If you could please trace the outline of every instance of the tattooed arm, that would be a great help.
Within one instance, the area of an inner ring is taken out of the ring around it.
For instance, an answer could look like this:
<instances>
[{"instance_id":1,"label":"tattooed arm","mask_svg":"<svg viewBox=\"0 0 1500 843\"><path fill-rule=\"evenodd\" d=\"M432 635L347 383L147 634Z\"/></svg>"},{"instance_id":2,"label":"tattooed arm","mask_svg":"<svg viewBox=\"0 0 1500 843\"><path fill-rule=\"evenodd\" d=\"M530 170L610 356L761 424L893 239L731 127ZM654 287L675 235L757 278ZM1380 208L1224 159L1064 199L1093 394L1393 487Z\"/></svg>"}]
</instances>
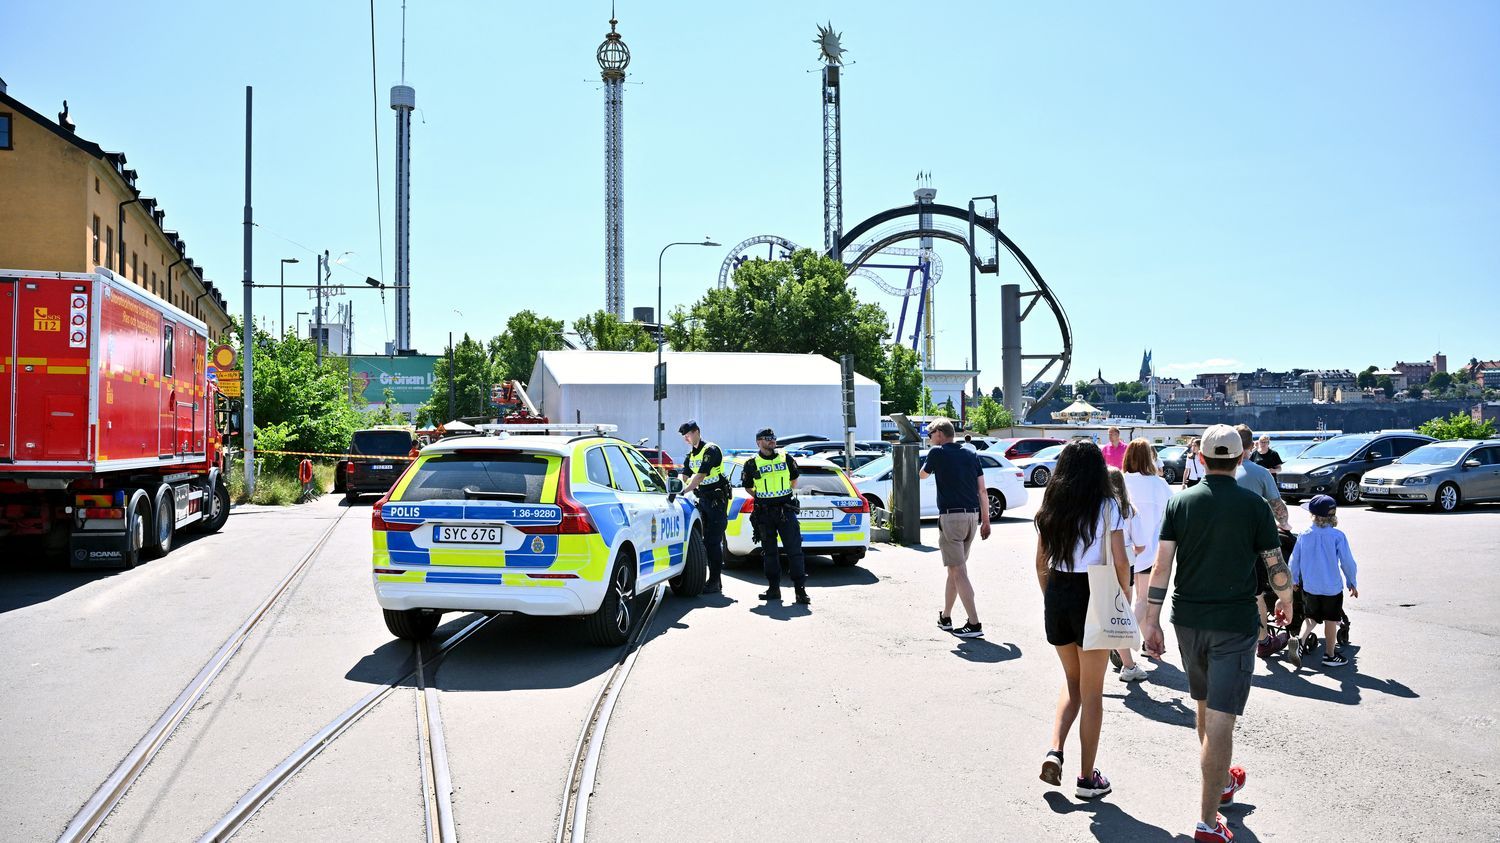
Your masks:
<instances>
[{"instance_id":1,"label":"tattooed arm","mask_svg":"<svg viewBox=\"0 0 1500 843\"><path fill-rule=\"evenodd\" d=\"M1279 498L1275 498L1268 501L1276 523L1278 527L1284 530L1290 530L1289 523L1288 510L1284 501Z\"/></svg>"}]
</instances>

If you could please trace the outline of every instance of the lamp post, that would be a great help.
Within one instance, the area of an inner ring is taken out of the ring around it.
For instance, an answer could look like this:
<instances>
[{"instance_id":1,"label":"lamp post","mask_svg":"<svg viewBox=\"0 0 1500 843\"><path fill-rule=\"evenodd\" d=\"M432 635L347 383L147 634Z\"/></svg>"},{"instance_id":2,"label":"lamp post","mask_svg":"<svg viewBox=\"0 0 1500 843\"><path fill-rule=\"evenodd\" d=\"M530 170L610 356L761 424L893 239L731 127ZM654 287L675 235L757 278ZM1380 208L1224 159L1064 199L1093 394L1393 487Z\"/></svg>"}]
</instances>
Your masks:
<instances>
[{"instance_id":1,"label":"lamp post","mask_svg":"<svg viewBox=\"0 0 1500 843\"><path fill-rule=\"evenodd\" d=\"M289 263L295 264L300 262L297 258L280 259L280 283L282 287L280 291L280 307L278 327L279 332L284 336L285 332L284 319L285 297L285 280L284 275L285 265Z\"/></svg>"},{"instance_id":2,"label":"lamp post","mask_svg":"<svg viewBox=\"0 0 1500 843\"><path fill-rule=\"evenodd\" d=\"M662 312L662 271L664 254L670 248L677 245L692 245L708 247L717 247L722 245L706 237L703 241L680 241L669 243L659 252L658 269L658 290L657 307L655 316L657 324L657 362L653 380L653 392L657 407L656 446L659 460L662 444L663 416L663 403L665 388L665 373L663 359L663 351L665 338L664 327L664 316Z\"/></svg>"}]
</instances>

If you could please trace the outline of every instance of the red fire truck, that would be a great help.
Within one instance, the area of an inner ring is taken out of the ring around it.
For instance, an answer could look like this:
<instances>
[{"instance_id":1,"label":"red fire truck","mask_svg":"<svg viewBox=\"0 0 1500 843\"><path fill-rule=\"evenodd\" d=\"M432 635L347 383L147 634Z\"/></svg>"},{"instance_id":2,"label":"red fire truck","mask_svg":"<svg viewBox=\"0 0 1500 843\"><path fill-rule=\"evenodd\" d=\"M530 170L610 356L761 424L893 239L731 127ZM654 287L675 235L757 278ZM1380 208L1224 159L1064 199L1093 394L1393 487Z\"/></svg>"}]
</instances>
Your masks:
<instances>
[{"instance_id":1,"label":"red fire truck","mask_svg":"<svg viewBox=\"0 0 1500 843\"><path fill-rule=\"evenodd\" d=\"M190 527L214 533L227 521L230 503L224 470L216 386L206 375L208 335L206 324L100 267L90 274L0 269L0 549L0 557L11 558L20 537L40 537L49 553L65 552L73 567L133 567L141 559L169 553L178 530Z\"/></svg>"}]
</instances>

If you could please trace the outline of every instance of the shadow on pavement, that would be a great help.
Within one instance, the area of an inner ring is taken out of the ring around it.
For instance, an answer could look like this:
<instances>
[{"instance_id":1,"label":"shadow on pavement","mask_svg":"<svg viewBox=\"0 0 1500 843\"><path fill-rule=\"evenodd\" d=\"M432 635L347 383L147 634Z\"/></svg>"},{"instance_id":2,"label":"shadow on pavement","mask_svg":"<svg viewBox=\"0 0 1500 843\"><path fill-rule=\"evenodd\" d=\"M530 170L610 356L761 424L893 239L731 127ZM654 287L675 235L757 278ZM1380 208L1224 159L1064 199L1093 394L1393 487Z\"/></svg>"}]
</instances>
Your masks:
<instances>
[{"instance_id":1,"label":"shadow on pavement","mask_svg":"<svg viewBox=\"0 0 1500 843\"><path fill-rule=\"evenodd\" d=\"M1018 645L1008 643L998 644L981 639L957 639L957 643L951 652L958 657L971 662L994 664L1021 658L1022 652Z\"/></svg>"},{"instance_id":2,"label":"shadow on pavement","mask_svg":"<svg viewBox=\"0 0 1500 843\"><path fill-rule=\"evenodd\" d=\"M1065 814L1079 812L1091 814L1090 831L1097 840L1118 841L1171 841L1179 838L1164 829L1135 819L1118 806L1108 801L1074 802L1059 791L1047 791L1043 798L1054 813ZM1241 840L1237 831L1235 840ZM1065 776L1064 785L1069 783Z\"/></svg>"},{"instance_id":3,"label":"shadow on pavement","mask_svg":"<svg viewBox=\"0 0 1500 843\"><path fill-rule=\"evenodd\" d=\"M1259 838L1253 831L1243 824L1244 818L1254 813L1255 807L1252 803L1237 802L1222 806L1221 813L1234 836L1234 840L1240 843L1258 843Z\"/></svg>"},{"instance_id":4,"label":"shadow on pavement","mask_svg":"<svg viewBox=\"0 0 1500 843\"><path fill-rule=\"evenodd\" d=\"M1180 696L1174 696L1168 699L1157 699L1150 696L1140 682L1125 683L1127 688L1123 694L1104 693L1105 698L1121 699L1125 708L1155 722L1191 728L1196 728L1196 707L1189 707Z\"/></svg>"},{"instance_id":5,"label":"shadow on pavement","mask_svg":"<svg viewBox=\"0 0 1500 843\"><path fill-rule=\"evenodd\" d=\"M788 587L784 592L783 602L765 602L749 610L751 613L781 621L786 621L794 618L809 617L812 613L811 607L791 602L792 596L792 591Z\"/></svg>"},{"instance_id":6,"label":"shadow on pavement","mask_svg":"<svg viewBox=\"0 0 1500 843\"><path fill-rule=\"evenodd\" d=\"M808 587L812 589L856 585L873 585L879 583L879 577L873 572L859 565L843 567L834 564L830 557L808 554L804 557L808 577ZM744 582L762 585L765 581L760 559L756 557L749 557L739 562L733 567L726 565L722 575ZM785 557L782 561L782 586L790 592L790 576Z\"/></svg>"},{"instance_id":7,"label":"shadow on pavement","mask_svg":"<svg viewBox=\"0 0 1500 843\"><path fill-rule=\"evenodd\" d=\"M1349 663L1341 667L1323 667L1320 662L1321 656L1315 655L1305 661L1303 671L1317 671L1339 682L1339 688L1331 688L1309 681L1292 670L1281 658L1267 662L1268 674L1257 674L1253 680L1255 686L1295 696L1347 705L1359 705L1364 690L1374 691L1405 699L1418 699L1420 695L1404 684L1393 680L1383 680L1357 673L1359 645L1349 645L1342 650L1349 658Z\"/></svg>"},{"instance_id":8,"label":"shadow on pavement","mask_svg":"<svg viewBox=\"0 0 1500 843\"><path fill-rule=\"evenodd\" d=\"M65 554L48 556L40 541L15 540L0 571L0 614L43 603L100 580L134 574L151 563L143 557L135 571L119 568L70 568ZM208 537L189 527L175 537L172 553Z\"/></svg>"}]
</instances>

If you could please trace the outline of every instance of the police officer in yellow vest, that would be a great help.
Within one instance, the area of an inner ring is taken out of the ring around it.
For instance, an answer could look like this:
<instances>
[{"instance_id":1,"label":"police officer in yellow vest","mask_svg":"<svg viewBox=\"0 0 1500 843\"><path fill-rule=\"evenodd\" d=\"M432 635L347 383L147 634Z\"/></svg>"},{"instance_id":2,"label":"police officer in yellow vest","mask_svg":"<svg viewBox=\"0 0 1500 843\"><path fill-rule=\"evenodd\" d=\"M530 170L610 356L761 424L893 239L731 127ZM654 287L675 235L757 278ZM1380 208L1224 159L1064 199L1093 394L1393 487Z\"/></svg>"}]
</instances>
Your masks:
<instances>
[{"instance_id":1,"label":"police officer in yellow vest","mask_svg":"<svg viewBox=\"0 0 1500 843\"><path fill-rule=\"evenodd\" d=\"M727 511L730 498L730 482L724 469L722 450L715 443L703 441L697 421L689 420L678 428L689 450L682 475L685 479L683 493L696 492L703 530L703 538L709 566L709 579L702 592L712 594L722 592L721 578Z\"/></svg>"},{"instance_id":2,"label":"police officer in yellow vest","mask_svg":"<svg viewBox=\"0 0 1500 843\"><path fill-rule=\"evenodd\" d=\"M800 507L794 495L799 472L794 459L783 451L777 451L775 433L769 428L757 432L758 452L746 462L743 472L743 485L751 494L754 500L751 520L759 535L764 572L768 583L767 591L759 595L761 600L780 601L780 567L778 539L787 552L797 603L806 605L812 603L805 589L806 574L798 514Z\"/></svg>"}]
</instances>

